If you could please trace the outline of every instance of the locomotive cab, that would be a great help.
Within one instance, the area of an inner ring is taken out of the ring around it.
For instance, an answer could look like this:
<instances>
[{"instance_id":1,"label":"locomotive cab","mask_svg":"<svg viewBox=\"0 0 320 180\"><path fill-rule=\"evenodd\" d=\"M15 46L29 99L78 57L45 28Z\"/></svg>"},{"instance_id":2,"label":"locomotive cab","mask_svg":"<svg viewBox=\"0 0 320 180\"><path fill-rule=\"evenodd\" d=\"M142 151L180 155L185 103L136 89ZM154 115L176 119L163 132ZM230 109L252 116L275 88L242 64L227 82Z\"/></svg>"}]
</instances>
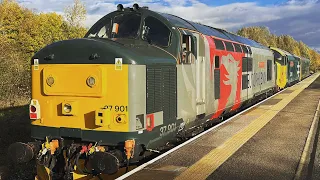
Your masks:
<instances>
[{"instance_id":1,"label":"locomotive cab","mask_svg":"<svg viewBox=\"0 0 320 180\"><path fill-rule=\"evenodd\" d=\"M179 34L173 26L164 18L158 14L154 12L150 11L145 7L141 8L135 4L134 8L118 8L118 10L109 14L102 18L96 23L92 27L85 36L85 38L91 38L110 39L115 41L119 41L130 40L136 43L147 43L150 45L155 46L164 50L170 53L173 57L177 57L178 53L180 52L179 43L180 39Z\"/></svg>"}]
</instances>

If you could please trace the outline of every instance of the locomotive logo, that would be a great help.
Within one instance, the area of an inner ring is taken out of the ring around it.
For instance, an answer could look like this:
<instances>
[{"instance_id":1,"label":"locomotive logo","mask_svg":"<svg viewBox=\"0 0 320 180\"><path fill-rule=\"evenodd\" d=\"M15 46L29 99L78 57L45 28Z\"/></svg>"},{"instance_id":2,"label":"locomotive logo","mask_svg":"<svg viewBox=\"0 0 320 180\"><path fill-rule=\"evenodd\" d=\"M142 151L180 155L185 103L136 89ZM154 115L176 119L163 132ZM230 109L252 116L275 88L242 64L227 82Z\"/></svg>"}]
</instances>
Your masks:
<instances>
[{"instance_id":1,"label":"locomotive logo","mask_svg":"<svg viewBox=\"0 0 320 180\"><path fill-rule=\"evenodd\" d=\"M234 59L234 57L230 54L226 55L228 56L222 56L221 65L221 69L220 74L221 78L220 83L220 98L218 101L218 110L213 117L213 118L217 118L221 115L222 111L222 110L226 108L226 105L233 105L232 110L238 109L240 101L241 77L242 79L241 72L241 62L238 60Z\"/></svg>"},{"instance_id":2,"label":"locomotive logo","mask_svg":"<svg viewBox=\"0 0 320 180\"><path fill-rule=\"evenodd\" d=\"M234 77L240 75L237 73L240 69L239 65L240 63L240 61L236 61L231 54L226 55L228 56L223 56L222 59L221 63L224 67L226 71L225 72L223 75L224 75L227 80L223 80L223 83L226 85L231 85L231 87L236 87L236 85L238 80L239 79ZM234 95L236 91L234 89Z\"/></svg>"}]
</instances>

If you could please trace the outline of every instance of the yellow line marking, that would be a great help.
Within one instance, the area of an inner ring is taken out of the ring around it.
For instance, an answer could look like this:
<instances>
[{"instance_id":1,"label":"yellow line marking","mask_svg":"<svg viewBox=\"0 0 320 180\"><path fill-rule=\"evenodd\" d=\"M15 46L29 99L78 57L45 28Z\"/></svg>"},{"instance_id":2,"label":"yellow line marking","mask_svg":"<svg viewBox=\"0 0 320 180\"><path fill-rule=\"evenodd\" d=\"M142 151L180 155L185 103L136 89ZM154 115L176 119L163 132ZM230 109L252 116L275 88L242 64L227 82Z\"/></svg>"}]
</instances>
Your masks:
<instances>
[{"instance_id":1,"label":"yellow line marking","mask_svg":"<svg viewBox=\"0 0 320 180\"><path fill-rule=\"evenodd\" d=\"M182 171L188 168L181 166L168 165L168 166L161 167L156 169L152 169L154 170L169 171L173 171L177 172Z\"/></svg>"},{"instance_id":2,"label":"yellow line marking","mask_svg":"<svg viewBox=\"0 0 320 180\"><path fill-rule=\"evenodd\" d=\"M184 180L192 178L193 179L205 179L211 174L220 166L230 157L252 137L272 119L281 110L301 92L313 82L320 74L316 74L313 78L307 79L308 81L299 88L290 94L285 98L271 108L262 115L255 120L251 122L248 126L239 132L229 139L223 144L209 152L209 153L175 178L177 180Z\"/></svg>"},{"instance_id":3,"label":"yellow line marking","mask_svg":"<svg viewBox=\"0 0 320 180\"><path fill-rule=\"evenodd\" d=\"M289 94L279 94L274 97L271 99L283 99L289 96Z\"/></svg>"}]
</instances>

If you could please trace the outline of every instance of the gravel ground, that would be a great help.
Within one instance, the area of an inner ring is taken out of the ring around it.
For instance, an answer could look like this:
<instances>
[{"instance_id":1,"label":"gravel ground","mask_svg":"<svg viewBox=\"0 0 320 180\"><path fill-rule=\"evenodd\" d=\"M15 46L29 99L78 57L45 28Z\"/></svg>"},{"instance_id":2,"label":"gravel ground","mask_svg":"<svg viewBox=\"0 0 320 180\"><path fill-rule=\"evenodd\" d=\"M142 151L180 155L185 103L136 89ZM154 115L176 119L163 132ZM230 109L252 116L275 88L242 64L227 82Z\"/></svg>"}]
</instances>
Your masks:
<instances>
[{"instance_id":1,"label":"gravel ground","mask_svg":"<svg viewBox=\"0 0 320 180\"><path fill-rule=\"evenodd\" d=\"M26 164L16 165L11 164L7 156L7 150L10 144L17 142L25 142L32 141L30 137L30 121L28 117L28 106L27 105L23 106L1 109L0 107L0 168L0 180L25 180L34 179L35 173L35 162L30 162Z\"/></svg>"}]
</instances>

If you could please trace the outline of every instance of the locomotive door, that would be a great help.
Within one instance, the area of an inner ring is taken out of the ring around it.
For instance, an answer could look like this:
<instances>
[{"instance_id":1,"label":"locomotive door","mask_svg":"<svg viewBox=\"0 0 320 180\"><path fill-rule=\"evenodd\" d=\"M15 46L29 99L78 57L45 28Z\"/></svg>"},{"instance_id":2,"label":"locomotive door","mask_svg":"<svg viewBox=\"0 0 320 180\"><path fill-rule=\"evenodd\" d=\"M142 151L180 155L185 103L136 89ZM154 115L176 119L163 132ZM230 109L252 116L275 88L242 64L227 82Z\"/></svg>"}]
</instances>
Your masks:
<instances>
[{"instance_id":1,"label":"locomotive door","mask_svg":"<svg viewBox=\"0 0 320 180\"><path fill-rule=\"evenodd\" d=\"M244 76L242 80L243 80L243 85L242 89L245 90L246 98L247 99L251 99L253 96L253 86L252 82L253 72L253 62L252 53L250 48L245 46L242 46L243 51L245 55L245 56L243 59L243 72Z\"/></svg>"},{"instance_id":2,"label":"locomotive door","mask_svg":"<svg viewBox=\"0 0 320 180\"><path fill-rule=\"evenodd\" d=\"M205 68L204 41L202 36L199 36L201 35L197 33L193 33L193 41L195 42L194 47L196 70L196 111L198 116L200 115L204 115L206 111L205 106Z\"/></svg>"},{"instance_id":3,"label":"locomotive door","mask_svg":"<svg viewBox=\"0 0 320 180\"><path fill-rule=\"evenodd\" d=\"M250 76L248 72L248 57L246 53L244 57L242 57L242 86L241 99L244 101L248 99L248 91L249 85L250 79L249 81Z\"/></svg>"},{"instance_id":4,"label":"locomotive door","mask_svg":"<svg viewBox=\"0 0 320 180\"><path fill-rule=\"evenodd\" d=\"M205 107L205 71L204 42L203 37L199 35L201 34L195 33L193 33L186 30L182 30L183 38L183 42L182 46L183 50L183 53L185 57L186 57L184 62L183 60L183 64L192 64L193 69L194 79L195 97L193 107L195 107L196 114L197 116L202 115L204 115L206 110Z\"/></svg>"}]
</instances>

